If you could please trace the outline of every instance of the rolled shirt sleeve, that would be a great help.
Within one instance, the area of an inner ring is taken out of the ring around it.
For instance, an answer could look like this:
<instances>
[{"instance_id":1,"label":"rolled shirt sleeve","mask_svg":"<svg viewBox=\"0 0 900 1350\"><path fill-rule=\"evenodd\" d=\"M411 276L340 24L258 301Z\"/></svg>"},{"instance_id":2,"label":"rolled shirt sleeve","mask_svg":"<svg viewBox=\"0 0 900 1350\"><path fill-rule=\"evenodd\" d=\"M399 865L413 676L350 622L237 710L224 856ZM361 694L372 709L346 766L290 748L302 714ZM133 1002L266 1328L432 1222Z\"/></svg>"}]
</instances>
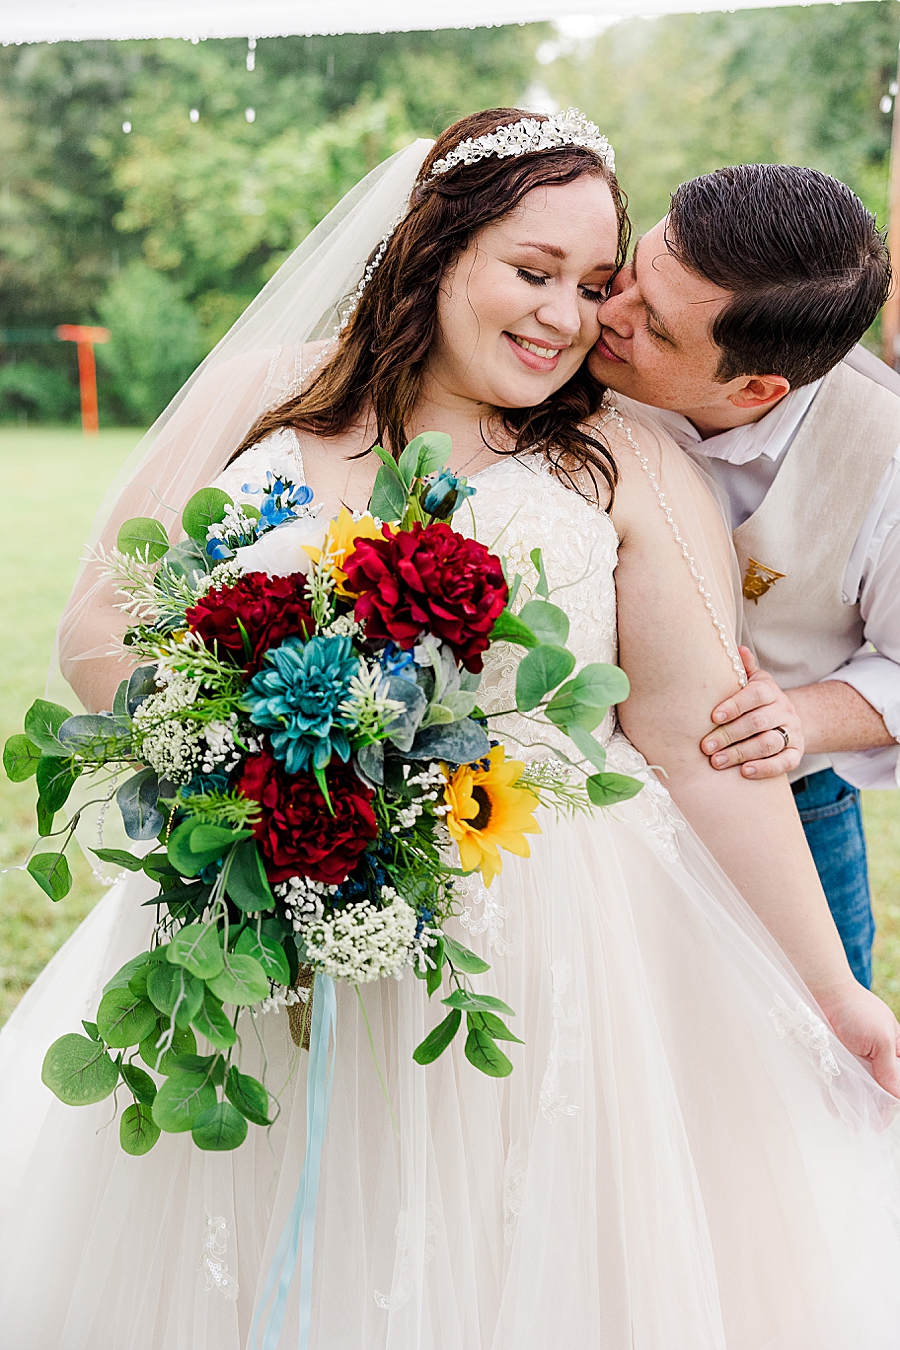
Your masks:
<instances>
[{"instance_id":1,"label":"rolled shirt sleeve","mask_svg":"<svg viewBox=\"0 0 900 1350\"><path fill-rule=\"evenodd\" d=\"M859 599L866 643L848 662L825 679L842 681L854 687L883 718L890 734L900 743L900 451L885 476L851 558L845 580L846 600ZM857 787L882 789L900 787L900 745L855 752L829 755L835 772Z\"/></svg>"}]
</instances>

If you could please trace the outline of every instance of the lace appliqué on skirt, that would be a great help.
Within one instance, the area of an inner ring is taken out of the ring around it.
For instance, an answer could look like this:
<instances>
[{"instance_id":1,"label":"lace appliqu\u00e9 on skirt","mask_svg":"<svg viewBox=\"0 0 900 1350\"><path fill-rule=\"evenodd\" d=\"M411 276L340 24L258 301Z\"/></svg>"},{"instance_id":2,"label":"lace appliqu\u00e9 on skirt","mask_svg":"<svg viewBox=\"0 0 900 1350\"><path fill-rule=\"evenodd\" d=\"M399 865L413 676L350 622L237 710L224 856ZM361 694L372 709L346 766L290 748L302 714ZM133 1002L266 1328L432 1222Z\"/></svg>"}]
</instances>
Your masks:
<instances>
[{"instance_id":1,"label":"lace appliqu\u00e9 on skirt","mask_svg":"<svg viewBox=\"0 0 900 1350\"><path fill-rule=\"evenodd\" d=\"M542 1114L552 1124L561 1116L575 1116L581 1109L580 1105L569 1101L569 1097L560 1091L559 1082L561 1068L566 1063L574 1063L582 1058L584 1049L581 1010L574 1002L565 1009L562 999L572 980L572 968L567 960L558 960L551 964L552 990L552 1013L553 1021L550 1049L539 1097Z\"/></svg>"},{"instance_id":2,"label":"lace appliqu\u00e9 on skirt","mask_svg":"<svg viewBox=\"0 0 900 1350\"><path fill-rule=\"evenodd\" d=\"M831 1047L831 1036L824 1022L805 1003L798 999L792 1010L779 995L769 1013L779 1037L789 1043L806 1047L817 1064L818 1070L828 1086L842 1072Z\"/></svg>"},{"instance_id":3,"label":"lace appliqu\u00e9 on skirt","mask_svg":"<svg viewBox=\"0 0 900 1350\"><path fill-rule=\"evenodd\" d=\"M386 1311L393 1311L405 1305L412 1296L415 1272L413 1253L421 1251L423 1263L427 1265L435 1256L435 1247L426 1240L438 1234L438 1229L432 1220L440 1217L440 1212L435 1204L431 1202L425 1205L424 1228L421 1234L417 1233L412 1216L405 1210L400 1213L395 1233L397 1240L397 1262L395 1268L397 1273L389 1293L385 1294L377 1290L373 1291L376 1305Z\"/></svg>"},{"instance_id":4,"label":"lace appliqu\u00e9 on skirt","mask_svg":"<svg viewBox=\"0 0 900 1350\"><path fill-rule=\"evenodd\" d=\"M231 1301L237 1300L239 1293L239 1286L236 1277L229 1273L227 1264L223 1259L227 1252L227 1238L231 1235L222 1216L206 1217L206 1235L203 1245L201 1268L205 1276L205 1291L209 1292L216 1289Z\"/></svg>"},{"instance_id":5,"label":"lace appliqu\u00e9 on skirt","mask_svg":"<svg viewBox=\"0 0 900 1350\"><path fill-rule=\"evenodd\" d=\"M525 1151L520 1145L514 1144L509 1149L504 1172L503 1201L503 1216L504 1242L506 1246L512 1246L518 1221L523 1211L525 1186L527 1171L527 1163Z\"/></svg>"},{"instance_id":6,"label":"lace appliqu\u00e9 on skirt","mask_svg":"<svg viewBox=\"0 0 900 1350\"><path fill-rule=\"evenodd\" d=\"M487 934L488 948L501 956L507 955L511 948L503 935L504 920L508 913L508 908L501 905L485 886L479 875L474 874L458 880L454 888L457 896L468 903L458 917L460 925L473 935ZM481 906L480 914L475 911L474 906Z\"/></svg>"},{"instance_id":7,"label":"lace appliqu\u00e9 on skirt","mask_svg":"<svg viewBox=\"0 0 900 1350\"><path fill-rule=\"evenodd\" d=\"M617 732L611 740L607 754L607 767L611 770L627 774L644 782L644 788L634 800L634 806L654 851L673 863L678 857L677 839L679 831L686 829L686 822L675 807L669 793L656 777L643 757L621 732Z\"/></svg>"}]
</instances>

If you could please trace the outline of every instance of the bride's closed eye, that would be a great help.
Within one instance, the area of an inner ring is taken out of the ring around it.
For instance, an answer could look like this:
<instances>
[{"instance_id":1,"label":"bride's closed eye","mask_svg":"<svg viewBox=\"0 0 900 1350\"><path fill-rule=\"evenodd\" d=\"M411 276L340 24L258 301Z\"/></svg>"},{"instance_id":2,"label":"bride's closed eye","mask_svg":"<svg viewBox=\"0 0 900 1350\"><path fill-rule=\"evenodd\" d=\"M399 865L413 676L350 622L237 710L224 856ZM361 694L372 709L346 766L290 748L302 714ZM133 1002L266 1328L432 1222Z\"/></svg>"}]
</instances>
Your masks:
<instances>
[{"instance_id":1,"label":"bride's closed eye","mask_svg":"<svg viewBox=\"0 0 900 1350\"><path fill-rule=\"evenodd\" d=\"M549 278L544 275L533 273L522 267L516 267L517 275L529 284L536 286L545 286ZM606 298L607 284L597 289L582 286L578 288L586 299L600 302Z\"/></svg>"}]
</instances>

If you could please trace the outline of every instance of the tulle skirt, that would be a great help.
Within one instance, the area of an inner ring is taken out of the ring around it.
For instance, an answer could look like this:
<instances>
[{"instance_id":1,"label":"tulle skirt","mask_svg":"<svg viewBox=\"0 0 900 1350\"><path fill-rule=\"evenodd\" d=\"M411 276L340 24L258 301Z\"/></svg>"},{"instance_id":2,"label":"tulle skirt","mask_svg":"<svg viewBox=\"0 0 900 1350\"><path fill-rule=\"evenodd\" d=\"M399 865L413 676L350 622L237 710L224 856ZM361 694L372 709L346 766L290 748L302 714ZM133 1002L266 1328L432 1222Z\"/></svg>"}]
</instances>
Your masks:
<instances>
[{"instance_id":1,"label":"tulle skirt","mask_svg":"<svg viewBox=\"0 0 900 1350\"><path fill-rule=\"evenodd\" d=\"M490 893L471 885L456 935L492 963L477 985L511 1003L522 1045L505 1045L515 1067L508 1079L486 1079L466 1061L459 1041L428 1069L413 1064L411 1051L446 1011L411 975L362 989L375 1055L354 988L338 987L336 1064L316 1220L310 1346L320 1350L892 1350L900 1344L900 1191L896 1106L827 1030L795 973L654 781L636 799L605 813L557 822L545 810L529 861L508 856ZM46 1045L93 1013L103 982L150 937L149 883L129 876L110 891L26 995L0 1038L0 1196L6 1215L0 1251L0 1324L3 1344L24 1350L246 1350L254 1310L297 1187L305 1146L307 1053L294 1049L285 1012L241 1018L244 1061L264 1074L282 1109L270 1131L255 1127L235 1153L201 1153L186 1135L166 1136L142 1159L121 1153L110 1101L77 1110L56 1102L38 1081ZM290 1293L280 1346L298 1345L297 1288Z\"/></svg>"}]
</instances>

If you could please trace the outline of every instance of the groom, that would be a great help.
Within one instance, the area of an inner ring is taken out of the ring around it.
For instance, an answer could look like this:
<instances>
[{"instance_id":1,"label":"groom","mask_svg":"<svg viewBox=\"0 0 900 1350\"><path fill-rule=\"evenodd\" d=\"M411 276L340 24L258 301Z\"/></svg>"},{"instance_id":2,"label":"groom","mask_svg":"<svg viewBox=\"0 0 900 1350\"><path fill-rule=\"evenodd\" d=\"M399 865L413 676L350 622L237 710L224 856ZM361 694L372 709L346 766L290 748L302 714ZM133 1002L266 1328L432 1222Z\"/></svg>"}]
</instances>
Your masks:
<instances>
[{"instance_id":1,"label":"groom","mask_svg":"<svg viewBox=\"0 0 900 1350\"><path fill-rule=\"evenodd\" d=\"M725 490L743 582L745 626L763 670L745 653L750 684L711 713L715 729L700 745L715 770L739 765L744 776L762 778L788 772L806 834L854 973L868 987L874 934L858 788L897 787L900 731L900 376L856 344L881 309L891 281L888 255L873 218L847 186L815 170L777 165L743 165L700 176L676 190L668 217L642 238L599 311L603 334L588 361L594 376L622 396L650 406L659 422Z\"/></svg>"}]
</instances>

